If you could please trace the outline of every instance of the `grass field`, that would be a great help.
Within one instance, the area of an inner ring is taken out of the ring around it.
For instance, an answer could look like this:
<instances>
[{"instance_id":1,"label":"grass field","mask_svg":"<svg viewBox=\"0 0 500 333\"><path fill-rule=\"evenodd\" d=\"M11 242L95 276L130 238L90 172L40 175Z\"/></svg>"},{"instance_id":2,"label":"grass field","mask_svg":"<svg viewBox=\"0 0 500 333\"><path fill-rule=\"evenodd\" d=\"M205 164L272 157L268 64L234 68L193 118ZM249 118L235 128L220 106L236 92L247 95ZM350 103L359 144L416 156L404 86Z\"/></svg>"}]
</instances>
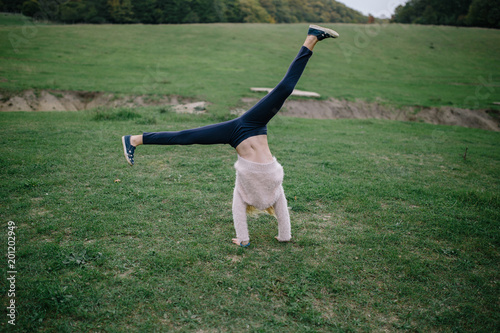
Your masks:
<instances>
[{"instance_id":1,"label":"grass field","mask_svg":"<svg viewBox=\"0 0 500 333\"><path fill-rule=\"evenodd\" d=\"M276 222L268 216L250 220L251 248L241 250L230 242L234 234L231 213L235 152L228 146L139 147L133 169L125 163L120 144L121 134L180 129L204 125L225 117L224 107L234 107L248 92L248 85L273 85L293 56L303 25L235 25L230 28L246 37L226 40L229 26L36 26L38 33L17 53L1 45L1 76L10 81L0 83L4 89L50 88L131 93L143 88L145 93L173 93L208 99L214 115L191 116L175 114L162 107L71 112L0 113L0 195L1 247L7 269L8 220L16 224L16 330L26 332L385 332L496 332L500 321L499 297L500 195L500 133L465 128L373 120L317 120L276 117L269 125L269 144L286 171L284 185L291 211L293 242L284 245L275 241ZM411 75L432 49L418 50L424 32L430 37L447 28L388 26L371 43L390 43L389 32L415 48L415 62L391 66L361 54L353 56L349 66L338 47L321 44L299 88L337 97L374 99L380 97L394 104L433 104L427 93L443 89L443 100L459 105L467 93L474 94L474 86L444 84L450 80L473 84L476 76L499 78L494 56L479 48L489 38L498 39L498 31L453 29L472 42L481 34L476 46L479 62L467 65L465 51L447 55L463 60L464 74L446 67L441 55L420 72L426 85ZM370 63L401 74L389 80L394 94L385 94L387 86L368 81ZM5 273L0 282L4 315L0 323L2 331L13 330L6 314L10 284ZM348 36L359 27L342 24L338 30ZM332 53L345 62L330 68ZM272 32L272 37L262 49L255 45ZM449 72L447 81L428 74ZM2 36L17 28L0 26ZM172 38L165 46L156 42L160 38ZM159 59L159 55L170 52L169 61ZM357 90L340 84L347 79ZM184 38L171 36L174 32L185 33ZM447 33L451 45L460 44ZM154 72L148 80L148 65Z\"/></svg>"}]
</instances>

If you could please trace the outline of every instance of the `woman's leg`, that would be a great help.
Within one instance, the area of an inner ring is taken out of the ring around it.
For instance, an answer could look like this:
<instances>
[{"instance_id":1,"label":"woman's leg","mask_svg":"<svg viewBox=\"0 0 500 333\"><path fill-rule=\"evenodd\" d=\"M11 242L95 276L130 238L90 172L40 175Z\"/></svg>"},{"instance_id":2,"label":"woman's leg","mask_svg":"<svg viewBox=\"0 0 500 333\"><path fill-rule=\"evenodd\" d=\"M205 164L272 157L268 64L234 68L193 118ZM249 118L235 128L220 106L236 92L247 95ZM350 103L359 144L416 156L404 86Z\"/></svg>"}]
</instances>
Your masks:
<instances>
[{"instance_id":1,"label":"woman's leg","mask_svg":"<svg viewBox=\"0 0 500 333\"><path fill-rule=\"evenodd\" d=\"M309 28L308 34L298 54L291 64L286 74L280 83L268 94L242 116L245 122L248 122L258 126L265 126L277 113L281 108L287 98L291 95L303 72L313 52L312 52L317 42L326 38L337 38L338 34L334 30L312 25Z\"/></svg>"},{"instance_id":2,"label":"woman's leg","mask_svg":"<svg viewBox=\"0 0 500 333\"><path fill-rule=\"evenodd\" d=\"M198 128L172 132L146 132L141 135L125 136L122 137L122 143L126 160L130 165L134 165L134 155L136 147L143 144L158 145L182 145L203 144L207 145L218 144L224 144L231 143L231 139L235 130L238 125L238 119L225 122L206 126Z\"/></svg>"},{"instance_id":3,"label":"woman's leg","mask_svg":"<svg viewBox=\"0 0 500 333\"><path fill-rule=\"evenodd\" d=\"M307 64L309 59L313 53L308 47L304 46L303 45L296 57L293 61L284 77L275 88L244 114L241 117L245 122L253 124L255 126L265 126L277 113L281 108L287 98L291 95Z\"/></svg>"},{"instance_id":4,"label":"woman's leg","mask_svg":"<svg viewBox=\"0 0 500 333\"><path fill-rule=\"evenodd\" d=\"M267 124L277 113L281 108L287 98L291 95L305 68L316 44L320 41L326 38L336 38L340 35L333 30L313 25L310 24L308 34L298 54L291 64L287 72L284 77L276 87L243 115L239 118L241 126L238 130L238 135L232 143L233 147L238 147L240 143L253 136L267 134Z\"/></svg>"},{"instance_id":5,"label":"woman's leg","mask_svg":"<svg viewBox=\"0 0 500 333\"><path fill-rule=\"evenodd\" d=\"M221 144L225 144L230 143L232 133L236 125L236 121L233 120L224 122L186 130L171 132L158 132L144 133L142 136L142 140L143 144L168 145L183 145L202 144L206 145Z\"/></svg>"}]
</instances>

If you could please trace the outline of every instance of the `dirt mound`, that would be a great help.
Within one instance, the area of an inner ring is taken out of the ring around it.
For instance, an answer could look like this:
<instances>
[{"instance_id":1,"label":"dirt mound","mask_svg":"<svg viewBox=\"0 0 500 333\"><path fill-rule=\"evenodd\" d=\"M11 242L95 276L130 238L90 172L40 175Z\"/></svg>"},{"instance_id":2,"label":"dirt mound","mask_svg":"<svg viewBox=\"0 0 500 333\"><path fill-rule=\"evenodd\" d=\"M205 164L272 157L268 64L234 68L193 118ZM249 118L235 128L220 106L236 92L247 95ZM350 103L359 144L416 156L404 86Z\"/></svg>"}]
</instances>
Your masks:
<instances>
[{"instance_id":1,"label":"dirt mound","mask_svg":"<svg viewBox=\"0 0 500 333\"><path fill-rule=\"evenodd\" d=\"M447 107L434 108L424 107L414 107L396 108L390 107L376 103L369 103L362 101L353 102L331 98L327 100L287 100L284 105L284 109L283 114L288 116L295 117L321 119L339 119L343 118L364 119L386 119L390 120L423 122L432 124L451 125L495 131L500 131L500 120L498 116L498 111L492 110L472 110ZM255 103L259 99L253 98L245 98L241 100L249 106ZM496 115L496 117L491 116L489 113Z\"/></svg>"},{"instance_id":2,"label":"dirt mound","mask_svg":"<svg viewBox=\"0 0 500 333\"><path fill-rule=\"evenodd\" d=\"M448 107L432 108L413 107L393 108L376 103L369 103L362 101L353 102L331 98L327 100L287 100L284 106L283 115L306 118L327 119L349 118L364 119L370 118L406 121L417 121L435 124L452 125L496 131L500 131L499 111L495 110L471 110ZM0 111L75 111L95 108L101 106L112 108L119 107L135 107L157 105L172 105L175 112L200 113L205 111L206 102L197 102L176 96L130 96L116 95L111 93L47 90L40 91L28 90L17 95L11 96L0 96ZM249 107L256 102L258 98L245 98L241 100ZM246 110L241 109L231 111L235 114L240 114Z\"/></svg>"},{"instance_id":3,"label":"dirt mound","mask_svg":"<svg viewBox=\"0 0 500 333\"><path fill-rule=\"evenodd\" d=\"M305 100L292 100L285 102L286 114L289 116L325 119L348 118L364 119L367 118L384 119L404 121L413 121L445 125L452 125L496 131L500 130L500 123L499 119L491 116L487 110L473 110L448 107L408 107L396 109L381 105L377 103L368 103L361 101L352 102L348 101L342 101L331 98L325 101Z\"/></svg>"},{"instance_id":4,"label":"dirt mound","mask_svg":"<svg viewBox=\"0 0 500 333\"><path fill-rule=\"evenodd\" d=\"M154 97L146 95L138 96L128 96L116 95L111 93L95 92L71 91L47 90L38 91L28 90L14 96L4 96L0 94L0 111L76 111L95 108L100 106L113 108L120 107L135 107L157 105L178 105L193 102L190 100L174 96L168 96ZM189 108L185 108L183 112L189 112ZM198 104L194 107L201 108Z\"/></svg>"}]
</instances>

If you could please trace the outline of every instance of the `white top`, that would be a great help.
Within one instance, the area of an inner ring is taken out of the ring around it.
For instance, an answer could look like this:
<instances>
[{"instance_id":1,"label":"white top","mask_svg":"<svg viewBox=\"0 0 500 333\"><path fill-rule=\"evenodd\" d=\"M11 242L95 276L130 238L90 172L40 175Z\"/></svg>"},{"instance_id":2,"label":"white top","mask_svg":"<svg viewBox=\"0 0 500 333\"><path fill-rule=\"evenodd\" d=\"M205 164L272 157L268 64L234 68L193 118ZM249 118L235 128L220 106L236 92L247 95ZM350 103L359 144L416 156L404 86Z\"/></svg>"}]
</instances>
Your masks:
<instances>
[{"instance_id":1,"label":"white top","mask_svg":"<svg viewBox=\"0 0 500 333\"><path fill-rule=\"evenodd\" d=\"M267 163L258 163L249 161L239 156L234 166L236 170L236 179L233 197L233 216L236 236L241 243L249 240L246 211L248 205L253 206L260 210L264 210L270 207L274 207L275 212L278 222L278 240L283 241L289 241L291 238L291 231L289 214L286 199L282 185L284 174L282 166L273 157L273 162Z\"/></svg>"}]
</instances>

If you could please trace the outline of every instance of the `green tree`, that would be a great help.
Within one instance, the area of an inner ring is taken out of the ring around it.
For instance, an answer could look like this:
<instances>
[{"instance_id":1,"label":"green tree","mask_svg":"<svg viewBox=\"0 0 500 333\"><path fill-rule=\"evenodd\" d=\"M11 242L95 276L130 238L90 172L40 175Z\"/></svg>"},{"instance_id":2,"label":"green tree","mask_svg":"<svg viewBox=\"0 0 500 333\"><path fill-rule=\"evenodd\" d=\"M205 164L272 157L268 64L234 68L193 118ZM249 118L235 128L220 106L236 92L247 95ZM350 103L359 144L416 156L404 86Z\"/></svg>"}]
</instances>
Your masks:
<instances>
[{"instance_id":1,"label":"green tree","mask_svg":"<svg viewBox=\"0 0 500 333\"><path fill-rule=\"evenodd\" d=\"M474 0L471 5L466 19L467 24L474 26L494 28L500 28L500 0Z\"/></svg>"},{"instance_id":2,"label":"green tree","mask_svg":"<svg viewBox=\"0 0 500 333\"><path fill-rule=\"evenodd\" d=\"M113 23L132 23L135 21L133 9L132 5L131 0L108 0L109 11L109 15Z\"/></svg>"},{"instance_id":3,"label":"green tree","mask_svg":"<svg viewBox=\"0 0 500 333\"><path fill-rule=\"evenodd\" d=\"M133 8L132 9L138 22L149 24L155 23L159 23L162 15L158 16L157 7L157 0L134 0L132 4Z\"/></svg>"},{"instance_id":4,"label":"green tree","mask_svg":"<svg viewBox=\"0 0 500 333\"><path fill-rule=\"evenodd\" d=\"M435 9L431 4L428 4L420 15L420 16L413 21L414 23L423 24L431 24L436 25L434 24L439 24L438 12Z\"/></svg>"},{"instance_id":5,"label":"green tree","mask_svg":"<svg viewBox=\"0 0 500 333\"><path fill-rule=\"evenodd\" d=\"M84 4L82 11L83 18L83 22L88 23L99 24L111 21L108 10L108 4L107 0L78 0ZM64 0L57 0L62 1Z\"/></svg>"},{"instance_id":6,"label":"green tree","mask_svg":"<svg viewBox=\"0 0 500 333\"><path fill-rule=\"evenodd\" d=\"M8 0L4 2L3 6L3 10L7 12L13 12L17 13L22 12L22 7L25 0Z\"/></svg>"},{"instance_id":7,"label":"green tree","mask_svg":"<svg viewBox=\"0 0 500 333\"><path fill-rule=\"evenodd\" d=\"M225 17L227 22L243 22L243 15L240 8L239 1L240 0L224 0L225 8L225 13L224 11Z\"/></svg>"},{"instance_id":8,"label":"green tree","mask_svg":"<svg viewBox=\"0 0 500 333\"><path fill-rule=\"evenodd\" d=\"M62 22L69 23L76 23L85 22L85 18L86 6L84 2L77 0L69 1L59 6L59 18Z\"/></svg>"},{"instance_id":9,"label":"green tree","mask_svg":"<svg viewBox=\"0 0 500 333\"><path fill-rule=\"evenodd\" d=\"M275 10L275 14L270 14L274 16L276 21L280 23L294 23L298 22L298 20L293 14L291 6L289 1L287 0L276 0L272 2L274 2Z\"/></svg>"},{"instance_id":10,"label":"green tree","mask_svg":"<svg viewBox=\"0 0 500 333\"><path fill-rule=\"evenodd\" d=\"M190 6L191 0L168 0L166 1L160 1L159 7L163 13L162 23L181 23L188 14L190 10Z\"/></svg>"},{"instance_id":11,"label":"green tree","mask_svg":"<svg viewBox=\"0 0 500 333\"><path fill-rule=\"evenodd\" d=\"M33 16L40 11L40 9L39 4L37 0L28 0L30 1L25 1L22 6L22 14L28 16L32 17Z\"/></svg>"},{"instance_id":12,"label":"green tree","mask_svg":"<svg viewBox=\"0 0 500 333\"><path fill-rule=\"evenodd\" d=\"M188 23L212 23L218 21L218 14L217 16L215 1L213 0L191 0L190 6L190 11L187 16L184 17L183 22ZM193 17L193 19L190 18Z\"/></svg>"},{"instance_id":13,"label":"green tree","mask_svg":"<svg viewBox=\"0 0 500 333\"><path fill-rule=\"evenodd\" d=\"M395 13L392 19L393 22L400 23L412 23L414 19L415 15L416 16L414 8L407 4L405 5L400 5L395 9Z\"/></svg>"},{"instance_id":14,"label":"green tree","mask_svg":"<svg viewBox=\"0 0 500 333\"><path fill-rule=\"evenodd\" d=\"M411 0L403 6L400 6L396 9L393 22L406 23L430 24L449 25L465 25L465 23L473 26L498 27L498 13L500 5L500 0Z\"/></svg>"},{"instance_id":15,"label":"green tree","mask_svg":"<svg viewBox=\"0 0 500 333\"><path fill-rule=\"evenodd\" d=\"M273 21L272 17L269 14L260 4L257 0L240 0L239 2L241 13L242 11L243 21L246 23L260 23L258 22L268 23Z\"/></svg>"}]
</instances>

